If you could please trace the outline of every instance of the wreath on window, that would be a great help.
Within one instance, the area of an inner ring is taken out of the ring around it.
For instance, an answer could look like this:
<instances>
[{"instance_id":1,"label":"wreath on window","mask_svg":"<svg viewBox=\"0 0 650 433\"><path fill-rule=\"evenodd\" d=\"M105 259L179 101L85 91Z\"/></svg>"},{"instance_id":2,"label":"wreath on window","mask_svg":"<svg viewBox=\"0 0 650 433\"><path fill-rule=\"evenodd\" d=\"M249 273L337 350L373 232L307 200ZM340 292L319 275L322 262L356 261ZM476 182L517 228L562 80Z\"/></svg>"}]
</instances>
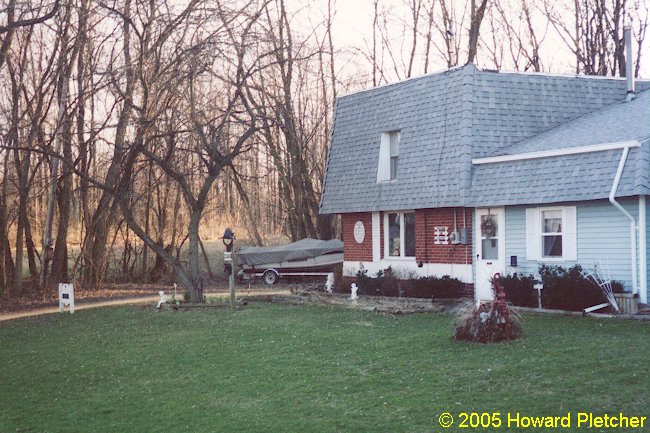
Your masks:
<instances>
[{"instance_id":1,"label":"wreath on window","mask_svg":"<svg viewBox=\"0 0 650 433\"><path fill-rule=\"evenodd\" d=\"M495 221L493 215L489 214L482 218L481 225L481 232L482 236L488 238L496 236L496 230L497 226Z\"/></svg>"}]
</instances>

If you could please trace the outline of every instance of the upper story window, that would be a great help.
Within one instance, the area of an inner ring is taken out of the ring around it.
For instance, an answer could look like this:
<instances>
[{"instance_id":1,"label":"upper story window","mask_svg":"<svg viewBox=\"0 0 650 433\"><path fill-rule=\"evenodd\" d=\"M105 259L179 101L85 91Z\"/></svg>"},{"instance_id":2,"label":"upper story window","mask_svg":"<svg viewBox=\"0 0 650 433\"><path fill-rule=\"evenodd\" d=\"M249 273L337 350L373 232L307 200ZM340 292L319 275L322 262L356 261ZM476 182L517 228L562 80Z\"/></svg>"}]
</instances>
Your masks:
<instances>
[{"instance_id":1,"label":"upper story window","mask_svg":"<svg viewBox=\"0 0 650 433\"><path fill-rule=\"evenodd\" d=\"M401 136L401 131L390 131L381 134L381 135L377 177L377 182L395 181L397 178Z\"/></svg>"},{"instance_id":2,"label":"upper story window","mask_svg":"<svg viewBox=\"0 0 650 433\"><path fill-rule=\"evenodd\" d=\"M397 177L398 161L399 157L400 137L400 131L389 133L390 139L390 180L395 180Z\"/></svg>"}]
</instances>

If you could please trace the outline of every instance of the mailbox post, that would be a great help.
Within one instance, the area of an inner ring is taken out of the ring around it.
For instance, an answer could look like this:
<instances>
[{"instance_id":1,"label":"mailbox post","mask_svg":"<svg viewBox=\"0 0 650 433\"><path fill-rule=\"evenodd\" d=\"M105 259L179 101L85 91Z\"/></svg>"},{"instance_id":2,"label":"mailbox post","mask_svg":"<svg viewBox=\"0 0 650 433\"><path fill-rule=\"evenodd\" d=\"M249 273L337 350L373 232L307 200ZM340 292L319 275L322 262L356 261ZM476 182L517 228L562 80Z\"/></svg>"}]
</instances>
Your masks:
<instances>
[{"instance_id":1,"label":"mailbox post","mask_svg":"<svg viewBox=\"0 0 650 433\"><path fill-rule=\"evenodd\" d=\"M224 270L229 272L229 284L230 292L231 308L234 309L236 305L235 282L234 278L235 270L234 240L236 239L234 234L230 228L226 228L222 240L225 247L224 258Z\"/></svg>"}]
</instances>

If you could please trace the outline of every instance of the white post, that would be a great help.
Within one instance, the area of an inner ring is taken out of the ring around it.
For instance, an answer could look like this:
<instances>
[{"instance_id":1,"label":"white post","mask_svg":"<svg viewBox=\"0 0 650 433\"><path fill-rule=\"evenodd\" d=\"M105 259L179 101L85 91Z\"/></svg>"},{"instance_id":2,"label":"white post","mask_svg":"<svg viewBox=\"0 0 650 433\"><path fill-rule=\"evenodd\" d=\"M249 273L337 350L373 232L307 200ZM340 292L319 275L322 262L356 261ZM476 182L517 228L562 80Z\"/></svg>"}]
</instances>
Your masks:
<instances>
[{"instance_id":1,"label":"white post","mask_svg":"<svg viewBox=\"0 0 650 433\"><path fill-rule=\"evenodd\" d=\"M231 270L229 278L230 298L231 304L231 308L234 310L236 306L235 279L235 268L236 260L234 250L231 254Z\"/></svg>"},{"instance_id":2,"label":"white post","mask_svg":"<svg viewBox=\"0 0 650 433\"><path fill-rule=\"evenodd\" d=\"M534 285L534 289L537 290L538 298L538 308L541 309L542 309L541 295L541 290L543 290L543 284L539 283Z\"/></svg>"}]
</instances>

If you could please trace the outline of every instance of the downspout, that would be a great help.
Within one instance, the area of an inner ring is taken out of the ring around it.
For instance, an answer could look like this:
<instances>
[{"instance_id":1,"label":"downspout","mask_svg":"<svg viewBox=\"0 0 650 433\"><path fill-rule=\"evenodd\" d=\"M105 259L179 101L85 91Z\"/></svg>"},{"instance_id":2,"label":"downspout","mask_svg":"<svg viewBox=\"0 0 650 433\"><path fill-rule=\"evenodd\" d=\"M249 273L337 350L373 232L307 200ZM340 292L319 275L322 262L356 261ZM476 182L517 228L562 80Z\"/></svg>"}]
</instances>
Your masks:
<instances>
[{"instance_id":1,"label":"downspout","mask_svg":"<svg viewBox=\"0 0 650 433\"><path fill-rule=\"evenodd\" d=\"M640 302L646 304L648 301L647 296L648 292L647 279L647 239L646 230L647 224L646 213L646 196L642 194L639 198L639 245L640 249L639 254L640 265L639 269L640 273L640 282L639 289Z\"/></svg>"},{"instance_id":2,"label":"downspout","mask_svg":"<svg viewBox=\"0 0 650 433\"><path fill-rule=\"evenodd\" d=\"M613 205L630 220L630 231L631 253L632 280L633 292L634 294L638 294L638 275L637 266L636 235L636 221L632 215L628 212L616 201L615 197L627 159L629 151L629 146L625 146L617 169L612 187L609 196L609 202Z\"/></svg>"}]
</instances>

